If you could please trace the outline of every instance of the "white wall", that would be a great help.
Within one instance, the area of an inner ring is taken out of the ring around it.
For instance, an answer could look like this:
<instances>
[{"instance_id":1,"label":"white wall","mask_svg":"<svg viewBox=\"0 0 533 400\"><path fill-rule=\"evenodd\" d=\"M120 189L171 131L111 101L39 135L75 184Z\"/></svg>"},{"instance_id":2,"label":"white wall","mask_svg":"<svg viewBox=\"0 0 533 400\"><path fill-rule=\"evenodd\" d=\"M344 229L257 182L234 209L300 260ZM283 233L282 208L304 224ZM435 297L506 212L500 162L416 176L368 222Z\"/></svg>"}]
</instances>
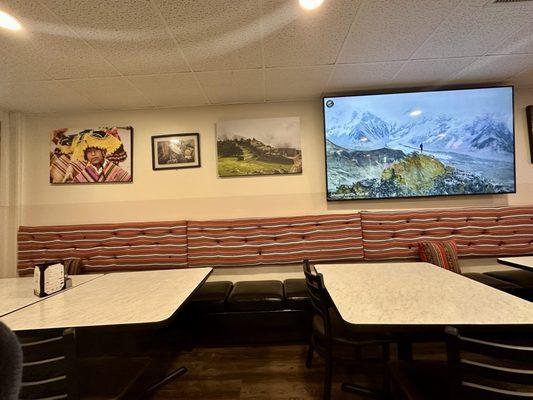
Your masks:
<instances>
[{"instance_id":1,"label":"white wall","mask_svg":"<svg viewBox=\"0 0 533 400\"><path fill-rule=\"evenodd\" d=\"M530 89L516 90L516 135L517 193L508 195L490 195L463 197L370 201L326 202L322 116L321 101L201 107L191 108L70 114L26 115L22 150L23 164L21 214L23 225L69 224L107 222L157 220L225 218L253 216L274 216L370 209L382 209L517 205L533 203L533 166L530 162L525 113L525 106L533 103L533 93ZM215 124L220 119L259 118L260 117L300 116L301 120L303 171L302 175L259 177L217 178ZM104 125L131 125L135 128L133 160L134 182L130 184L88 185L50 185L48 174L50 131L63 127L84 128ZM151 135L181 132L200 132L202 168L164 171L152 171L151 160Z\"/></svg>"},{"instance_id":2,"label":"white wall","mask_svg":"<svg viewBox=\"0 0 533 400\"><path fill-rule=\"evenodd\" d=\"M16 254L16 234L21 221L21 198L22 180L21 176L22 164L21 160L22 150L21 138L22 120L20 113L10 113L6 111L0 111L0 231L0 277L15 276Z\"/></svg>"}]
</instances>

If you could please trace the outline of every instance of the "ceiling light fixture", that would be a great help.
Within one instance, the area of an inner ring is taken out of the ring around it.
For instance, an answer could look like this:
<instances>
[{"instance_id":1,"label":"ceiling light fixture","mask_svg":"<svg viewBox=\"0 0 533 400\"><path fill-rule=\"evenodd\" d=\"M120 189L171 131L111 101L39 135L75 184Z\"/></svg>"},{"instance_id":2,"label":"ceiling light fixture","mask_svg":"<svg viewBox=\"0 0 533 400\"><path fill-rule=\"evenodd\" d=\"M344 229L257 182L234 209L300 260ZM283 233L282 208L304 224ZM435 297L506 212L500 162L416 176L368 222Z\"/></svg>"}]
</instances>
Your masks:
<instances>
[{"instance_id":1,"label":"ceiling light fixture","mask_svg":"<svg viewBox=\"0 0 533 400\"><path fill-rule=\"evenodd\" d=\"M21 25L17 19L10 15L2 11L0 11L0 27L3 28L11 30L17 30L21 29Z\"/></svg>"},{"instance_id":2,"label":"ceiling light fixture","mask_svg":"<svg viewBox=\"0 0 533 400\"><path fill-rule=\"evenodd\" d=\"M305 9L312 10L317 8L322 4L324 0L299 0L299 5Z\"/></svg>"}]
</instances>

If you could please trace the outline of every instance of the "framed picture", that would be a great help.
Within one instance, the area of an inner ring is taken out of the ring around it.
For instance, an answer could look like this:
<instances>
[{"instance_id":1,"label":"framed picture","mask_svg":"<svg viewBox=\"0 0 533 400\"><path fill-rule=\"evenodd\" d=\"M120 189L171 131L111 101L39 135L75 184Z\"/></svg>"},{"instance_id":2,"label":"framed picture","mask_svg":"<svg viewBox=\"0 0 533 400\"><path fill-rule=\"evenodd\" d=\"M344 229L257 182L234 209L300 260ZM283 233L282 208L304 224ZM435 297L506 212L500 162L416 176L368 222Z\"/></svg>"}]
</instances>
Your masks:
<instances>
[{"instance_id":1,"label":"framed picture","mask_svg":"<svg viewBox=\"0 0 533 400\"><path fill-rule=\"evenodd\" d=\"M531 157L531 161L533 164L533 106L527 106L526 108L527 124L527 135L529 139L529 152Z\"/></svg>"},{"instance_id":2,"label":"framed picture","mask_svg":"<svg viewBox=\"0 0 533 400\"><path fill-rule=\"evenodd\" d=\"M94 129L78 129L62 128L54 130L51 134L50 149L50 184L61 184L116 183L133 182L132 164L133 144L133 127L101 127Z\"/></svg>"},{"instance_id":3,"label":"framed picture","mask_svg":"<svg viewBox=\"0 0 533 400\"><path fill-rule=\"evenodd\" d=\"M175 134L155 136L152 137L152 164L153 170L176 169L201 167L200 154L200 146L199 133L184 133L182 134Z\"/></svg>"},{"instance_id":4,"label":"framed picture","mask_svg":"<svg viewBox=\"0 0 533 400\"><path fill-rule=\"evenodd\" d=\"M300 119L296 117L253 119L221 121L217 125L217 146L218 176L223 177L298 174L302 173L302 162L300 140Z\"/></svg>"}]
</instances>

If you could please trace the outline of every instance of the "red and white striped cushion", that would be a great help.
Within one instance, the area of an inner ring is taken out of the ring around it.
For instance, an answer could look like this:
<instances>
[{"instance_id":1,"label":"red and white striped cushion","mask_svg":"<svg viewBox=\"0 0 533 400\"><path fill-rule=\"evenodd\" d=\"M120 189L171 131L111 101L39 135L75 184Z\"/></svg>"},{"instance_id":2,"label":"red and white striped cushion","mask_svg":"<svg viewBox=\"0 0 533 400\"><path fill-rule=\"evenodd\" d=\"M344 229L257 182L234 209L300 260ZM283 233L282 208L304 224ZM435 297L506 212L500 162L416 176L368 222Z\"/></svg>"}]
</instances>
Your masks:
<instances>
[{"instance_id":1,"label":"red and white striped cushion","mask_svg":"<svg viewBox=\"0 0 533 400\"><path fill-rule=\"evenodd\" d=\"M516 207L455 209L412 211L361 212L363 234L364 252L364 260L409 259L418 257L418 242L426 240L456 240L459 256L495 256L533 254L533 206Z\"/></svg>"},{"instance_id":2,"label":"red and white striped cushion","mask_svg":"<svg viewBox=\"0 0 533 400\"><path fill-rule=\"evenodd\" d=\"M19 274L31 273L34 265L44 261L71 258L82 258L85 271L95 272L104 271L158 269L167 268L182 268L187 266L186 220L166 222L126 223L90 225L43 226L37 227L20 227L18 235L18 268Z\"/></svg>"},{"instance_id":3,"label":"red and white striped cushion","mask_svg":"<svg viewBox=\"0 0 533 400\"><path fill-rule=\"evenodd\" d=\"M190 266L236 266L299 263L305 258L313 261L328 260L361 260L363 255L360 219L359 214L336 214L330 215L308 216L209 221L188 221L187 233L188 241L188 261Z\"/></svg>"}]
</instances>

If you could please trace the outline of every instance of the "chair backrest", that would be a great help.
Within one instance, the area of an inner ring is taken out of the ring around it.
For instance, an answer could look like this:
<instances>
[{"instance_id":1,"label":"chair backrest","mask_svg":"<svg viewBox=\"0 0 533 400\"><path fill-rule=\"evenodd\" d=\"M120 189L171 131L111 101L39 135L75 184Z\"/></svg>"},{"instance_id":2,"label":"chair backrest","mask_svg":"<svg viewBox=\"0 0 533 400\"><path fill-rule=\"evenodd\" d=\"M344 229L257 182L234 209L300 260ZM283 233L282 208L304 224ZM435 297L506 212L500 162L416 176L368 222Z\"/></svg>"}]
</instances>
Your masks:
<instances>
[{"instance_id":1,"label":"chair backrest","mask_svg":"<svg viewBox=\"0 0 533 400\"><path fill-rule=\"evenodd\" d=\"M45 398L78 399L77 375L75 353L76 349L74 329L64 329L66 330L22 333L17 336L21 344L23 356L22 383L20 394L20 399L40 399Z\"/></svg>"},{"instance_id":2,"label":"chair backrest","mask_svg":"<svg viewBox=\"0 0 533 400\"><path fill-rule=\"evenodd\" d=\"M465 335L460 333L456 328L446 327L448 358L451 374L452 387L450 395L452 399L520 399L533 398L533 335L514 334L507 332L504 339L502 334Z\"/></svg>"},{"instance_id":3,"label":"chair backrest","mask_svg":"<svg viewBox=\"0 0 533 400\"><path fill-rule=\"evenodd\" d=\"M16 336L7 326L0 322L0 399L7 400L17 400L19 397L19 393L21 381L22 361L22 354L20 346Z\"/></svg>"},{"instance_id":4,"label":"chair backrest","mask_svg":"<svg viewBox=\"0 0 533 400\"><path fill-rule=\"evenodd\" d=\"M316 272L316 270L310 264L309 260L304 260L303 267L307 288L310 295L311 301L315 315L316 315L323 320L324 330L326 338L331 338L331 322L329 313L329 309L331 305L331 300L325 287L322 274Z\"/></svg>"}]
</instances>

